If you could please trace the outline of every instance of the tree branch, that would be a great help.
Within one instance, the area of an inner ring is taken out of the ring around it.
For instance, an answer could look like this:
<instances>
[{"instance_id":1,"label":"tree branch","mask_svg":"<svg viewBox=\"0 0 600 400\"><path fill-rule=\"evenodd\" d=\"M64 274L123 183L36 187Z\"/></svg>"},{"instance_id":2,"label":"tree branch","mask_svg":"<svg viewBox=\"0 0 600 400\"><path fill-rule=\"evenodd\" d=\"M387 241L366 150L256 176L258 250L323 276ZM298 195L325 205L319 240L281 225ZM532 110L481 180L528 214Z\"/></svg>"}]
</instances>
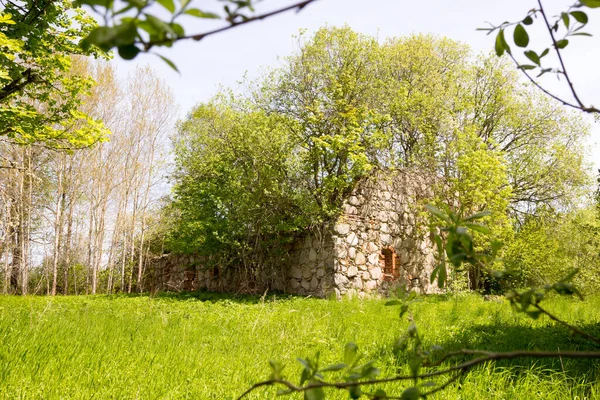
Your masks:
<instances>
[{"instance_id":1,"label":"tree branch","mask_svg":"<svg viewBox=\"0 0 600 400\"><path fill-rule=\"evenodd\" d=\"M20 78L14 80L0 89L0 101L5 99L12 94L21 90L26 86L31 83L35 82L37 80L37 76L32 72L31 68L26 69L28 70L23 71Z\"/></svg>"},{"instance_id":2,"label":"tree branch","mask_svg":"<svg viewBox=\"0 0 600 400\"><path fill-rule=\"evenodd\" d=\"M549 22L542 4L542 0L538 0L539 10L545 22L546 27L550 36L552 40L553 45L561 66L562 70L561 72L565 77L570 88L572 94L580 109L584 111L590 112L592 111L587 111L590 107L585 106L578 96L576 92L573 84L567 72L561 53ZM593 112L600 112L597 110Z\"/></svg>"},{"instance_id":3,"label":"tree branch","mask_svg":"<svg viewBox=\"0 0 600 400\"><path fill-rule=\"evenodd\" d=\"M238 26L246 24L271 17L294 9L298 12L311 3L312 3L318 0L304 0L289 6L269 12L251 17L238 22L232 22L228 25L214 30L198 34L182 36L172 40L166 40L154 42L153 41L141 43L144 47L146 51L150 50L154 45L161 45L187 39L192 39L196 41L202 40L206 37L225 31L229 30Z\"/></svg>"},{"instance_id":4,"label":"tree branch","mask_svg":"<svg viewBox=\"0 0 600 400\"><path fill-rule=\"evenodd\" d=\"M470 369L478 365L489 361L520 358L558 358L562 357L567 358L600 358L600 351L523 351L501 352L491 352L479 350L465 350L450 353L454 356L461 355L471 355L475 354L483 356L456 365L443 370L417 375L399 375L394 377L361 381L345 382L323 382L315 383L304 386L298 386L284 379L272 379L257 383L243 393L237 400L241 399L257 388L279 384L287 387L292 392L304 392L311 389L322 388L328 388L347 389L353 387L419 379L423 379L446 375L460 370L459 374L443 385L445 387L457 379L461 375L465 373Z\"/></svg>"}]
</instances>

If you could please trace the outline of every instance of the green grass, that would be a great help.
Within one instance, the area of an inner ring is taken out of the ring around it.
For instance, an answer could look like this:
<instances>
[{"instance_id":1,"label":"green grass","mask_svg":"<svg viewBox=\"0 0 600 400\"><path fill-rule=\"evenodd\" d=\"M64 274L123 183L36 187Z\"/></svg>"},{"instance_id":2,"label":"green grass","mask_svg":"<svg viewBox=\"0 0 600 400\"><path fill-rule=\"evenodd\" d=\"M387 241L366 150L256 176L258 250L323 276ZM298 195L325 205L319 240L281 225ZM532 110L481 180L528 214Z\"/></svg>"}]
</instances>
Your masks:
<instances>
[{"instance_id":1,"label":"green grass","mask_svg":"<svg viewBox=\"0 0 600 400\"><path fill-rule=\"evenodd\" d=\"M407 323L399 320L397 307L385 307L383 300L347 301L269 297L264 302L252 297L235 298L206 294L193 296L128 297L124 296L68 297L0 297L0 398L35 399L180 399L233 399L253 383L268 376L268 359L276 359L286 364L285 373L296 382L300 369L295 357L312 357L319 350L323 364L341 362L344 344L352 340L366 359L374 359L384 374L407 371L391 350L394 339L406 329ZM412 307L415 320L428 345L438 344L449 350L468 347L499 351L512 349L589 350L598 348L543 318L535 321L513 313L507 303L485 302L477 295L457 297L430 297ZM548 360L515 360L487 364L473 370L466 378L433 398L440 399L600 399L600 362L593 360ZM600 335L600 296L582 302L556 298L548 302L548 309ZM275 389L259 390L249 399L274 398ZM332 398L347 398L346 394L330 392ZM390 385L385 388L401 389L400 385Z\"/></svg>"}]
</instances>

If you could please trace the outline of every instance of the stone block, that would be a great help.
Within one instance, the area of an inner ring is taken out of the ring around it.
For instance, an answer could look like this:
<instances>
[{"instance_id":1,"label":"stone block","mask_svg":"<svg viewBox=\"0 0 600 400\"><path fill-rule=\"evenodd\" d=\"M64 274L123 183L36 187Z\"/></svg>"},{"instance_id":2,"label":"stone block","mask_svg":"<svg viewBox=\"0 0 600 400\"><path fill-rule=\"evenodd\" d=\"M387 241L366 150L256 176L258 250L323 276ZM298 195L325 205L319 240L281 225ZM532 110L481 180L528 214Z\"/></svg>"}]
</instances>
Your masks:
<instances>
[{"instance_id":1,"label":"stone block","mask_svg":"<svg viewBox=\"0 0 600 400\"><path fill-rule=\"evenodd\" d=\"M300 284L297 279L292 278L290 281L290 285L292 289L297 289L300 285Z\"/></svg>"},{"instance_id":2,"label":"stone block","mask_svg":"<svg viewBox=\"0 0 600 400\"><path fill-rule=\"evenodd\" d=\"M345 275L339 273L335 273L337 274L334 274L334 282L337 287L344 287L348 284L349 280L348 279Z\"/></svg>"},{"instance_id":3,"label":"stone block","mask_svg":"<svg viewBox=\"0 0 600 400\"><path fill-rule=\"evenodd\" d=\"M348 257L351 259L355 259L356 255L356 248L352 247L351 246L348 250Z\"/></svg>"},{"instance_id":4,"label":"stone block","mask_svg":"<svg viewBox=\"0 0 600 400\"><path fill-rule=\"evenodd\" d=\"M378 214L378 219L382 222L387 222L388 220L388 212L381 210Z\"/></svg>"},{"instance_id":5,"label":"stone block","mask_svg":"<svg viewBox=\"0 0 600 400\"><path fill-rule=\"evenodd\" d=\"M302 278L303 271L299 268L295 266L292 266L290 270L290 276L293 278L299 279Z\"/></svg>"},{"instance_id":6,"label":"stone block","mask_svg":"<svg viewBox=\"0 0 600 400\"><path fill-rule=\"evenodd\" d=\"M313 273L313 271L309 268L305 268L303 271L302 277L305 279L310 279L312 277Z\"/></svg>"},{"instance_id":7,"label":"stone block","mask_svg":"<svg viewBox=\"0 0 600 400\"><path fill-rule=\"evenodd\" d=\"M317 253L315 249L314 248L309 251L308 258L310 262L313 262L317 260Z\"/></svg>"},{"instance_id":8,"label":"stone block","mask_svg":"<svg viewBox=\"0 0 600 400\"><path fill-rule=\"evenodd\" d=\"M358 252L355 257L354 260L355 265L363 265L367 262L366 261L365 255L362 252Z\"/></svg>"},{"instance_id":9,"label":"stone block","mask_svg":"<svg viewBox=\"0 0 600 400\"><path fill-rule=\"evenodd\" d=\"M349 268L348 266L347 274L348 278L352 278L358 275L358 268L355 266L350 266Z\"/></svg>"},{"instance_id":10,"label":"stone block","mask_svg":"<svg viewBox=\"0 0 600 400\"><path fill-rule=\"evenodd\" d=\"M359 241L358 237L354 232L350 232L346 238L346 242L351 246L355 246L357 245Z\"/></svg>"},{"instance_id":11,"label":"stone block","mask_svg":"<svg viewBox=\"0 0 600 400\"><path fill-rule=\"evenodd\" d=\"M392 243L392 239L390 235L386 233L380 235L380 240L383 245L389 245Z\"/></svg>"},{"instance_id":12,"label":"stone block","mask_svg":"<svg viewBox=\"0 0 600 400\"><path fill-rule=\"evenodd\" d=\"M325 274L325 269L323 268L318 268L316 272L316 276L319 278L323 277Z\"/></svg>"},{"instance_id":13,"label":"stone block","mask_svg":"<svg viewBox=\"0 0 600 400\"><path fill-rule=\"evenodd\" d=\"M335 232L336 232L341 235L347 235L350 230L350 225L345 223L337 223L334 227Z\"/></svg>"},{"instance_id":14,"label":"stone block","mask_svg":"<svg viewBox=\"0 0 600 400\"><path fill-rule=\"evenodd\" d=\"M311 290L315 290L317 289L319 285L319 281L316 276L313 276L313 277L310 283L310 288Z\"/></svg>"},{"instance_id":15,"label":"stone block","mask_svg":"<svg viewBox=\"0 0 600 400\"><path fill-rule=\"evenodd\" d=\"M373 265L379 265L379 254L377 253L373 253L368 256L368 263L372 264Z\"/></svg>"},{"instance_id":16,"label":"stone block","mask_svg":"<svg viewBox=\"0 0 600 400\"><path fill-rule=\"evenodd\" d=\"M356 196L352 196L348 199L348 203L353 206L357 206L361 204L361 203L360 199Z\"/></svg>"},{"instance_id":17,"label":"stone block","mask_svg":"<svg viewBox=\"0 0 600 400\"><path fill-rule=\"evenodd\" d=\"M347 214L352 215L356 215L358 212L357 208L351 205L346 205L344 209L344 212Z\"/></svg>"},{"instance_id":18,"label":"stone block","mask_svg":"<svg viewBox=\"0 0 600 400\"><path fill-rule=\"evenodd\" d=\"M301 283L302 288L306 290L308 290L310 287L310 281L309 281L305 279L303 279Z\"/></svg>"},{"instance_id":19,"label":"stone block","mask_svg":"<svg viewBox=\"0 0 600 400\"><path fill-rule=\"evenodd\" d=\"M378 285L378 282L373 280L370 280L366 282L364 286L368 291L372 291L377 289Z\"/></svg>"},{"instance_id":20,"label":"stone block","mask_svg":"<svg viewBox=\"0 0 600 400\"><path fill-rule=\"evenodd\" d=\"M382 275L382 271L380 267L375 267L370 269L370 275L373 280L378 280L380 279Z\"/></svg>"}]
</instances>

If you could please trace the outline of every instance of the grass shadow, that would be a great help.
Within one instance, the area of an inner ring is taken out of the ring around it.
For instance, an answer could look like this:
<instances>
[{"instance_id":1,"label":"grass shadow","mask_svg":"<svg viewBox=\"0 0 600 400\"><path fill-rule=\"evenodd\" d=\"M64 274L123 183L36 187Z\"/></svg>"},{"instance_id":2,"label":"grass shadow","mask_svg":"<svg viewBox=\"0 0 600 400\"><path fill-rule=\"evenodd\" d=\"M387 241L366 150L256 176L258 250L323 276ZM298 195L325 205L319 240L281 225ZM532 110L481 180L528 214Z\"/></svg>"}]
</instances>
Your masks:
<instances>
[{"instance_id":1,"label":"grass shadow","mask_svg":"<svg viewBox=\"0 0 600 400\"><path fill-rule=\"evenodd\" d=\"M128 298L151 297L157 299L162 299L176 301L194 301L216 303L222 303L226 302L231 303L251 305L258 304L262 302L271 302L279 300L288 300L296 298L304 298L307 296L298 296L277 292L270 292L265 295L249 294L237 294L201 290L197 291L173 292L143 293L128 293L110 295L110 297L117 298Z\"/></svg>"}]
</instances>

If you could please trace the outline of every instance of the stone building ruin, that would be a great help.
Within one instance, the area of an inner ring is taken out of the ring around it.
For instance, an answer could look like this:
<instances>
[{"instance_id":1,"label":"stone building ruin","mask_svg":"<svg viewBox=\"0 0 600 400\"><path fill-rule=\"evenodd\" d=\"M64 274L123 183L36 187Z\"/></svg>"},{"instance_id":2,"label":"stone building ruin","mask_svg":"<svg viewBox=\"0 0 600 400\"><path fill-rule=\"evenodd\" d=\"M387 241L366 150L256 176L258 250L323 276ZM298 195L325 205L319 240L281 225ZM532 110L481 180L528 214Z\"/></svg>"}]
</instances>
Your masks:
<instances>
[{"instance_id":1,"label":"stone building ruin","mask_svg":"<svg viewBox=\"0 0 600 400\"><path fill-rule=\"evenodd\" d=\"M287 264L269 274L262 273L252 290L259 293L269 289L292 294L326 297L334 294L338 297L387 294L401 286L427 293L436 290L430 283L430 275L435 265L434 248L425 222L424 204L433 197L434 178L426 174L406 171L380 172L359 182L343 204L341 213L336 220L320 228L309 232L294 242L289 250ZM242 278L236 275L235 270L203 269L201 260L189 255L176 258L163 257L157 269L163 272L159 290L187 290L204 289L231 292L239 292L244 286Z\"/></svg>"}]
</instances>

